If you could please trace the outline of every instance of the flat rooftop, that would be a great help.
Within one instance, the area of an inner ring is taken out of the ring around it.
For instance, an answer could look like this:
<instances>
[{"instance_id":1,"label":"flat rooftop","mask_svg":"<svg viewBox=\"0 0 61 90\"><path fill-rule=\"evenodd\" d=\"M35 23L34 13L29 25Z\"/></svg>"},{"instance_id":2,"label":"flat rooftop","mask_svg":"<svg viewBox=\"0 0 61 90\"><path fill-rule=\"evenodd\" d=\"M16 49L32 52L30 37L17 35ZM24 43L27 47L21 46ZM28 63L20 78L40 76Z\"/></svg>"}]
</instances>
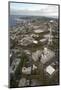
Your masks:
<instances>
[{"instance_id":1,"label":"flat rooftop","mask_svg":"<svg viewBox=\"0 0 61 90\"><path fill-rule=\"evenodd\" d=\"M50 65L46 67L46 72L50 75L52 75L54 73L55 69Z\"/></svg>"}]
</instances>

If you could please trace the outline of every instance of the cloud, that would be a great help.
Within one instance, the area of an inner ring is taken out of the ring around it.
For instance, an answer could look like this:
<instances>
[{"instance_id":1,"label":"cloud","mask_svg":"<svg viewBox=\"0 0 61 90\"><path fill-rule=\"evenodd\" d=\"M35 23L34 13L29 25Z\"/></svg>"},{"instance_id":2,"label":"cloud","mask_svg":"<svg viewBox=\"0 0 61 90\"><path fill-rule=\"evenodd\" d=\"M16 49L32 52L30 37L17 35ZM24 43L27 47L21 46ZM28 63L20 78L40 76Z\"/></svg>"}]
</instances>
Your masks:
<instances>
[{"instance_id":1,"label":"cloud","mask_svg":"<svg viewBox=\"0 0 61 90\"><path fill-rule=\"evenodd\" d=\"M49 5L35 4L22 4L24 3L20 4L20 2L18 6L18 4L10 5L10 14L13 15L30 15L41 16L45 16L54 17L58 17L58 6L56 5Z\"/></svg>"}]
</instances>

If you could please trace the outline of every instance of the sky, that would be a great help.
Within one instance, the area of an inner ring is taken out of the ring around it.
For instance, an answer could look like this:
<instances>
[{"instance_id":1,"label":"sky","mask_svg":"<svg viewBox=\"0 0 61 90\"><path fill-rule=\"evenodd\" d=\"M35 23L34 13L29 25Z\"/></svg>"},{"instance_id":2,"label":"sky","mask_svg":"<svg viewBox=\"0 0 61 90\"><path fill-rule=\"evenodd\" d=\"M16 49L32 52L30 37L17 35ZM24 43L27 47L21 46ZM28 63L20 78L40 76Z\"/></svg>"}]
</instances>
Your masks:
<instances>
[{"instance_id":1,"label":"sky","mask_svg":"<svg viewBox=\"0 0 61 90\"><path fill-rule=\"evenodd\" d=\"M46 5L42 4L33 4L19 3L10 3L10 14L13 15L27 15L40 16L54 17L58 17L58 5L48 5L44 4Z\"/></svg>"}]
</instances>

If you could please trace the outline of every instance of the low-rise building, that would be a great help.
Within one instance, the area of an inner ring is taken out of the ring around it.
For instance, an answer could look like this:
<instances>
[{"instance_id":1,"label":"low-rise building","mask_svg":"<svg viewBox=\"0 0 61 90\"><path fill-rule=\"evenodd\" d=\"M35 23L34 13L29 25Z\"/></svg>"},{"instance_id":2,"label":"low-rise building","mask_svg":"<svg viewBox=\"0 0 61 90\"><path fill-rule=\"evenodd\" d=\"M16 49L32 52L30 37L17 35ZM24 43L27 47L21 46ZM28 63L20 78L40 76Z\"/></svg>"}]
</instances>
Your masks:
<instances>
[{"instance_id":1,"label":"low-rise building","mask_svg":"<svg viewBox=\"0 0 61 90\"><path fill-rule=\"evenodd\" d=\"M45 68L47 69L45 69L48 74L51 75L55 72L55 69L50 65Z\"/></svg>"},{"instance_id":2,"label":"low-rise building","mask_svg":"<svg viewBox=\"0 0 61 90\"><path fill-rule=\"evenodd\" d=\"M22 73L25 74L31 74L31 67L22 67Z\"/></svg>"},{"instance_id":3,"label":"low-rise building","mask_svg":"<svg viewBox=\"0 0 61 90\"><path fill-rule=\"evenodd\" d=\"M51 62L52 58L55 57L55 53L49 49L45 47L42 54L41 53L41 57L40 61L42 64L46 64L47 62Z\"/></svg>"},{"instance_id":4,"label":"low-rise building","mask_svg":"<svg viewBox=\"0 0 61 90\"><path fill-rule=\"evenodd\" d=\"M10 67L10 74L13 75L14 75L20 62L21 60L18 58L16 58L12 63Z\"/></svg>"},{"instance_id":5,"label":"low-rise building","mask_svg":"<svg viewBox=\"0 0 61 90\"><path fill-rule=\"evenodd\" d=\"M34 30L35 33L40 33L44 32L44 30L38 29Z\"/></svg>"},{"instance_id":6,"label":"low-rise building","mask_svg":"<svg viewBox=\"0 0 61 90\"><path fill-rule=\"evenodd\" d=\"M32 58L34 61L38 61L40 56L41 56L41 52L42 51L38 50L37 51L32 53Z\"/></svg>"},{"instance_id":7,"label":"low-rise building","mask_svg":"<svg viewBox=\"0 0 61 90\"><path fill-rule=\"evenodd\" d=\"M25 38L21 39L20 44L24 46L26 46L32 43L33 43L33 38L29 36L26 36L28 37L23 37Z\"/></svg>"}]
</instances>

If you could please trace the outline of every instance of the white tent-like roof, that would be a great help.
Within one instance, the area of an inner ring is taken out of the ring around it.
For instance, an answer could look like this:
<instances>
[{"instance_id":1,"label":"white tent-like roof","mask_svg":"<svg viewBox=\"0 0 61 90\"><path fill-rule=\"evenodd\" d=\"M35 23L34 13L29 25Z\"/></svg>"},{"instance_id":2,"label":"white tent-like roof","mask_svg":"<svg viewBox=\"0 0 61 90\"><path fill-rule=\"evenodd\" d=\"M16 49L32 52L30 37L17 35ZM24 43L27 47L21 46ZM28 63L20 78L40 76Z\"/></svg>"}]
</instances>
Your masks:
<instances>
[{"instance_id":1,"label":"white tent-like roof","mask_svg":"<svg viewBox=\"0 0 61 90\"><path fill-rule=\"evenodd\" d=\"M52 75L54 73L55 69L50 65L47 67L46 68L46 72L50 75Z\"/></svg>"}]
</instances>

